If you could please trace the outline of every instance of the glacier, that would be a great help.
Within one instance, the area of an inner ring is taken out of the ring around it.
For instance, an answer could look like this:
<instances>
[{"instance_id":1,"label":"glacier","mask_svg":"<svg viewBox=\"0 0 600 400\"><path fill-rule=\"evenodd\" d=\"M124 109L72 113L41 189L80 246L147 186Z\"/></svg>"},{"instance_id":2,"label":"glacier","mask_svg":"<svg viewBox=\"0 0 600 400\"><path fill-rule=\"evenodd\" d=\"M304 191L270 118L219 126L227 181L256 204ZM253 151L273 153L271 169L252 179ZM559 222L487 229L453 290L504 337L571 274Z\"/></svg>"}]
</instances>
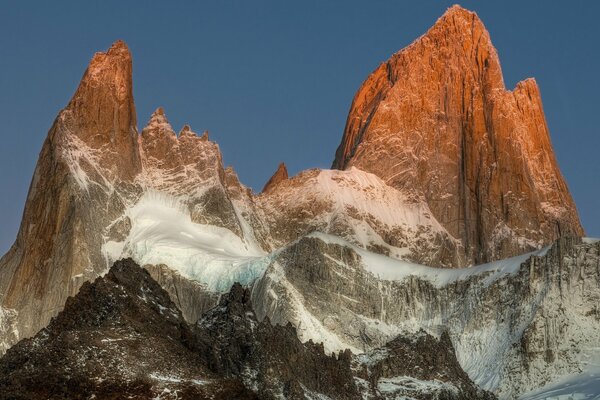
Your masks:
<instances>
[{"instance_id":1,"label":"glacier","mask_svg":"<svg viewBox=\"0 0 600 400\"><path fill-rule=\"evenodd\" d=\"M163 192L150 190L143 195L136 204L125 211L125 215L131 222L131 231L123 242L107 241L103 247L103 252L106 256L108 265L121 258L130 257L141 265L166 265L188 279L200 282L206 285L207 289L216 292L227 292L236 281L247 286L263 274L270 262L270 257L256 243L249 240L243 240L228 229L216 226L193 222L189 211L182 199Z\"/></svg>"}]
</instances>

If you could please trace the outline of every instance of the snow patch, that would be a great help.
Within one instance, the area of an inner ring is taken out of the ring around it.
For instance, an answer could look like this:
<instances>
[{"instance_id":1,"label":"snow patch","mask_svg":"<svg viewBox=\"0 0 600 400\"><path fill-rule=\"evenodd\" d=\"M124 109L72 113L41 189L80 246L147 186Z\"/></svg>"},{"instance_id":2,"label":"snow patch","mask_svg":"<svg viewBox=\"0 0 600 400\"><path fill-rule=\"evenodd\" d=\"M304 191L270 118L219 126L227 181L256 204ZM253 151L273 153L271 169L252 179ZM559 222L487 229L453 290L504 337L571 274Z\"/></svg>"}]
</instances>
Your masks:
<instances>
[{"instance_id":1,"label":"snow patch","mask_svg":"<svg viewBox=\"0 0 600 400\"><path fill-rule=\"evenodd\" d=\"M320 239L326 243L349 247L361 257L363 267L381 280L399 281L412 276L418 277L428 281L439 288L460 280L465 280L473 276L486 275L483 281L484 286L488 286L505 275L515 274L519 269L520 265L532 256L544 256L551 246L518 256L468 268L436 268L391 258L384 255L373 253L354 245L339 237L318 232L314 232L306 236Z\"/></svg>"},{"instance_id":2,"label":"snow patch","mask_svg":"<svg viewBox=\"0 0 600 400\"><path fill-rule=\"evenodd\" d=\"M109 260L113 260L124 257L131 257L141 265L151 264L156 265L164 264L177 271L186 278L206 284L211 291L227 292L236 281L246 286L263 274L270 262L270 258L256 243L243 240L228 229L210 225L199 224L192 221L189 210L182 199L162 192L148 190L134 206L126 210L126 215L131 221L131 231L124 242L106 242L102 249Z\"/></svg>"},{"instance_id":3,"label":"snow patch","mask_svg":"<svg viewBox=\"0 0 600 400\"><path fill-rule=\"evenodd\" d=\"M519 400L596 400L600 399L600 368L579 374L565 377L556 382L551 383L541 388L519 396Z\"/></svg>"}]
</instances>

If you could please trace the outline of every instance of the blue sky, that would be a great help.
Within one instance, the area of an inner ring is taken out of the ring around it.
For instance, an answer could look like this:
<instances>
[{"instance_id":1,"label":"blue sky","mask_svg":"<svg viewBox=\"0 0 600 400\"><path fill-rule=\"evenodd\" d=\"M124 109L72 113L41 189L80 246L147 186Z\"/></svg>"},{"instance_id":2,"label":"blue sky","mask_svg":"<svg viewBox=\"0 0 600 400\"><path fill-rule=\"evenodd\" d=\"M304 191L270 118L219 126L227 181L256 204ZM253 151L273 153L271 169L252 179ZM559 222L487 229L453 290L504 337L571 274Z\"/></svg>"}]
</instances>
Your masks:
<instances>
[{"instance_id":1,"label":"blue sky","mask_svg":"<svg viewBox=\"0 0 600 400\"><path fill-rule=\"evenodd\" d=\"M282 160L293 174L309 167L329 167L341 136L352 97L364 79L381 62L425 32L453 2L439 1L314 1L292 2L270 1L84 1L0 1L0 136L0 253L6 251L15 238L31 176L45 136L59 110L67 104L94 52L106 50L115 39L125 39L134 56L134 89L140 130L154 109L162 105L176 131L188 122L197 133L209 129L212 139L219 143L227 165L233 165L243 182L258 191ZM521 1L483 2L465 1L459 4L477 12L487 27L499 53L507 86L511 88L520 80L533 76L539 83L556 155L576 202L587 234L600 237L599 181L600 167L600 137L596 114L600 105L600 29L597 19L600 12L600 2L525 2Z\"/></svg>"}]
</instances>

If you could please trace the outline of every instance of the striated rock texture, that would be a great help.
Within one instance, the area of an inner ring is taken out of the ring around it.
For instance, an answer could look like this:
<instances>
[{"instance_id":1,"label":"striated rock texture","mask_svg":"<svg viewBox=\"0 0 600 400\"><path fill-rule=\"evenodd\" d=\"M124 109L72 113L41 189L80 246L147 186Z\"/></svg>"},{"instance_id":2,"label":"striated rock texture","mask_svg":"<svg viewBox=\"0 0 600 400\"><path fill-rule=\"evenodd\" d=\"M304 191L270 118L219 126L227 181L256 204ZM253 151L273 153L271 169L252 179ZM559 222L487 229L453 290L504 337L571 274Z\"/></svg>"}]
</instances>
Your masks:
<instances>
[{"instance_id":1,"label":"striated rock texture","mask_svg":"<svg viewBox=\"0 0 600 400\"><path fill-rule=\"evenodd\" d=\"M521 394L558 380L562 377L591 369L593 374L600 336L600 319L597 314L600 297L600 242L593 243L575 238L562 238L549 247L537 252L464 270L427 268L383 258L351 245L333 236L314 234L301 239L280 252L263 276L253 286L252 296L257 314L279 324L290 322L297 327L301 340L322 340L327 351L351 348L355 352L370 351L384 345L403 332L422 329L434 333L449 332L460 365L477 385L507 399L517 398ZM384 275L386 269L395 276Z\"/></svg>"},{"instance_id":2,"label":"striated rock texture","mask_svg":"<svg viewBox=\"0 0 600 400\"><path fill-rule=\"evenodd\" d=\"M412 398L420 400L443 398L449 400L470 399L493 400L494 396L475 387L458 364L452 345L446 335L438 340L422 331L413 337L398 337L386 346L371 353L356 357L346 350L330 356L325 354L321 344L300 342L293 326L273 326L268 319L258 322L252 307L250 291L237 284L195 324L188 324L165 290L131 259L117 261L105 276L84 284L77 295L68 299L65 309L34 337L20 342L9 350L0 361L0 399L90 399L150 398L173 399L324 399L357 400L367 397L375 400L394 399L401 393L409 393Z\"/></svg>"},{"instance_id":3,"label":"striated rock texture","mask_svg":"<svg viewBox=\"0 0 600 400\"><path fill-rule=\"evenodd\" d=\"M3 308L17 310L15 328L21 337L31 335L42 327L62 308L67 297L76 293L83 282L94 278L105 269L105 263L99 250L103 242L104 221L112 221L120 215L124 208L124 198L115 191L131 186L133 178L141 171L141 162L138 151L135 109L132 96L131 57L124 42L116 42L108 52L95 54L83 77L80 85L67 107L59 113L42 148L30 187L19 232L13 246L0 260L0 290ZM0 343L0 350L7 345Z\"/></svg>"},{"instance_id":4,"label":"striated rock texture","mask_svg":"<svg viewBox=\"0 0 600 400\"><path fill-rule=\"evenodd\" d=\"M550 243L560 236L583 233L575 206L555 159L543 110L539 89L534 79L519 82L512 92L505 88L497 53L483 24L476 14L453 5L427 33L380 65L362 85L352 103L341 143L336 152L333 168L346 169L353 166L377 175L393 187L410 191L426 201L435 217L462 245L463 258L457 266L480 263L507 257Z\"/></svg>"},{"instance_id":5,"label":"striated rock texture","mask_svg":"<svg viewBox=\"0 0 600 400\"><path fill-rule=\"evenodd\" d=\"M249 198L249 191L239 183L234 172L225 170L219 148L204 135L199 137L186 125L178 136L174 133L161 108L156 111L145 128L138 135L135 109L132 92L132 59L126 44L118 40L107 52L96 54L91 61L71 101L58 115L42 148L30 187L21 224L15 243L0 260L0 313L3 323L0 327L0 354L17 339L33 335L61 310L67 298L76 293L84 282L92 280L104 272L119 256L132 226L132 221L127 211L146 194L160 193L173 197L180 207L187 210L193 223L208 224L226 229L243 238L245 233L229 193L241 200Z\"/></svg>"},{"instance_id":6,"label":"striated rock texture","mask_svg":"<svg viewBox=\"0 0 600 400\"><path fill-rule=\"evenodd\" d=\"M267 182L263 188L262 192L267 192L282 181L289 179L288 178L288 173L286 165L283 162L279 164L278 168L271 178Z\"/></svg>"}]
</instances>

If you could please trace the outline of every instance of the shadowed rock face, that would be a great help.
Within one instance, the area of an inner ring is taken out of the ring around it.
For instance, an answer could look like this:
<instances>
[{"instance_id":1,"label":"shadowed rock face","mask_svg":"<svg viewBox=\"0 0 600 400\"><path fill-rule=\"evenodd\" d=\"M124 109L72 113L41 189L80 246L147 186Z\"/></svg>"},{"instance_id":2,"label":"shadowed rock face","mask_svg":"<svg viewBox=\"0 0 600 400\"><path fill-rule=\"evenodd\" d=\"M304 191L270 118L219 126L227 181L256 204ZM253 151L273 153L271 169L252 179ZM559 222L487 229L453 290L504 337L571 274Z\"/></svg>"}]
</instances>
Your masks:
<instances>
[{"instance_id":1,"label":"shadowed rock face","mask_svg":"<svg viewBox=\"0 0 600 400\"><path fill-rule=\"evenodd\" d=\"M551 246L535 253L463 271L425 269L394 280L379 279L372 268L391 260L371 259L372 255L332 236L320 234L301 239L279 253L264 275L254 284L252 296L257 314L281 325L290 321L296 328L302 341L322 339L328 352L350 347L370 353L376 348L389 347L395 336L404 331L414 331L420 328L436 333L449 332L461 366L478 385L505 398L513 398L588 368L590 359L594 359L600 340L600 319L597 311L600 298L600 243L569 237L559 239ZM432 355L415 347L416 354Z\"/></svg>"},{"instance_id":2,"label":"shadowed rock face","mask_svg":"<svg viewBox=\"0 0 600 400\"><path fill-rule=\"evenodd\" d=\"M405 380L413 382L438 380L438 387L413 390L409 394L416 399L494 399L491 395L476 388L459 366L452 345L446 335L439 340L421 331L414 337L398 337L386 347L356 358L348 349L330 357L324 353L322 344L300 342L292 325L272 325L267 318L259 323L252 307L250 291L237 284L195 324L189 325L163 288L130 259L117 261L105 276L84 284L77 295L68 299L64 309L50 324L31 339L25 339L12 347L0 361L0 398L23 399L153 398L236 399L303 399L308 398L363 399L365 394L376 400L396 398L403 385L380 394L379 386L388 388L387 379L395 382ZM355 382L371 382L364 387Z\"/></svg>"},{"instance_id":3,"label":"shadowed rock face","mask_svg":"<svg viewBox=\"0 0 600 400\"><path fill-rule=\"evenodd\" d=\"M538 86L533 78L520 82L512 92L505 89L497 53L483 24L476 14L455 6L448 10L426 34L379 66L363 84L353 100L341 143L337 150L333 168L344 169L354 166L377 175L391 186L411 191L426 201L436 218L464 247L464 264L480 263L507 257L548 243L565 234L583 234L575 206L555 159L544 114Z\"/></svg>"},{"instance_id":4,"label":"shadowed rock face","mask_svg":"<svg viewBox=\"0 0 600 400\"><path fill-rule=\"evenodd\" d=\"M168 295L147 273L130 260L123 260L115 264L105 277L84 284L77 295L68 299L64 309L49 325L32 338L23 340L11 348L0 361L0 398L23 399L53 398L88 399L92 397L107 399L133 398L138 399L154 398L160 394L165 398L178 398L217 399L241 398L254 400L256 395L244 388L239 379L217 376L206 367L193 345L195 333L185 322L181 313L169 299Z\"/></svg>"}]
</instances>

